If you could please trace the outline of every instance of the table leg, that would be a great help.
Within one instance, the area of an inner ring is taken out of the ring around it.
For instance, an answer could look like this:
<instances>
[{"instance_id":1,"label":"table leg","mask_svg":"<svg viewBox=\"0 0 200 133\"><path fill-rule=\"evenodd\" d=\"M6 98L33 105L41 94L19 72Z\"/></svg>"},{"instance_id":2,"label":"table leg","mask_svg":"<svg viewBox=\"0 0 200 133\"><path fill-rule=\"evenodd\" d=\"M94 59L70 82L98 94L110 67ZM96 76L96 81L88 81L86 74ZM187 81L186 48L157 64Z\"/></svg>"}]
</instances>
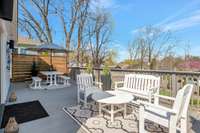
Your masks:
<instances>
[{"instance_id":1,"label":"table leg","mask_svg":"<svg viewBox=\"0 0 200 133\"><path fill-rule=\"evenodd\" d=\"M124 117L128 116L127 115L127 104L124 104Z\"/></svg>"},{"instance_id":2,"label":"table leg","mask_svg":"<svg viewBox=\"0 0 200 133\"><path fill-rule=\"evenodd\" d=\"M50 75L50 85L54 84L53 83L53 77L54 76Z\"/></svg>"},{"instance_id":3,"label":"table leg","mask_svg":"<svg viewBox=\"0 0 200 133\"><path fill-rule=\"evenodd\" d=\"M111 117L111 122L114 122L114 106L115 105L111 104L111 115L110 113Z\"/></svg>"},{"instance_id":4,"label":"table leg","mask_svg":"<svg viewBox=\"0 0 200 133\"><path fill-rule=\"evenodd\" d=\"M57 85L57 75L55 73L54 78L54 84Z\"/></svg>"},{"instance_id":5,"label":"table leg","mask_svg":"<svg viewBox=\"0 0 200 133\"><path fill-rule=\"evenodd\" d=\"M65 79L64 80L64 85L67 85L67 83Z\"/></svg>"},{"instance_id":6,"label":"table leg","mask_svg":"<svg viewBox=\"0 0 200 133\"><path fill-rule=\"evenodd\" d=\"M46 75L46 82L48 85L49 81L49 75Z\"/></svg>"},{"instance_id":7,"label":"table leg","mask_svg":"<svg viewBox=\"0 0 200 133\"><path fill-rule=\"evenodd\" d=\"M99 103L99 115L103 114L102 113L102 110L101 103Z\"/></svg>"}]
</instances>

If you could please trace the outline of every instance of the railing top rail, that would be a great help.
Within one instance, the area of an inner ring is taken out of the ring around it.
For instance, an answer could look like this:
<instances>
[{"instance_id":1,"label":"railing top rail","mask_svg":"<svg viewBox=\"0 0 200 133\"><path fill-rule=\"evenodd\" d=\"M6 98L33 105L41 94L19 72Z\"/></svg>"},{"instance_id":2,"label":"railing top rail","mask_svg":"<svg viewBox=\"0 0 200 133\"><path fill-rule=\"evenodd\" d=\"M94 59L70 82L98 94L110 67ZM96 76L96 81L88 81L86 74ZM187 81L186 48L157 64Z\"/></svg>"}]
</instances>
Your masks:
<instances>
[{"instance_id":1,"label":"railing top rail","mask_svg":"<svg viewBox=\"0 0 200 133\"><path fill-rule=\"evenodd\" d=\"M184 71L176 71L160 70L152 70L136 69L121 69L114 68L110 69L111 73L112 71L115 72L132 72L145 73L149 73L164 74L168 74L173 75L171 74L178 75L191 75L200 76L200 72ZM84 67L69 67L69 69L80 69L84 70L88 68ZM93 68L93 70L100 70L100 71L104 69L100 68Z\"/></svg>"}]
</instances>

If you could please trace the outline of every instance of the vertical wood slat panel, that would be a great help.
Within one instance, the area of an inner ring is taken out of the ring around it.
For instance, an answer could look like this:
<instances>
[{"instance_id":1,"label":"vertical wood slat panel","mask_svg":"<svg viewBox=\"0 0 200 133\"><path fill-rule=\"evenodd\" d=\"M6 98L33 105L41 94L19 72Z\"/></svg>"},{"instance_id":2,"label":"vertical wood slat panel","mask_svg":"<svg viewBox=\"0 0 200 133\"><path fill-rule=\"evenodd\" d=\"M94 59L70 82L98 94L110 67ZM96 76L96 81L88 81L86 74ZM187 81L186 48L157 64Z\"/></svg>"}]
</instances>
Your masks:
<instances>
[{"instance_id":1,"label":"vertical wood slat panel","mask_svg":"<svg viewBox=\"0 0 200 133\"><path fill-rule=\"evenodd\" d=\"M31 79L31 74L32 64L35 59L37 66L37 68L40 72L41 71L49 70L50 64L50 60L49 56L45 56L39 55L40 56L32 55L23 55L13 54L12 57L12 81L15 82L19 81L23 81ZM63 56L53 56L52 59L53 68L54 68L58 71L65 73L67 73L69 72L66 60L67 59Z\"/></svg>"}]
</instances>

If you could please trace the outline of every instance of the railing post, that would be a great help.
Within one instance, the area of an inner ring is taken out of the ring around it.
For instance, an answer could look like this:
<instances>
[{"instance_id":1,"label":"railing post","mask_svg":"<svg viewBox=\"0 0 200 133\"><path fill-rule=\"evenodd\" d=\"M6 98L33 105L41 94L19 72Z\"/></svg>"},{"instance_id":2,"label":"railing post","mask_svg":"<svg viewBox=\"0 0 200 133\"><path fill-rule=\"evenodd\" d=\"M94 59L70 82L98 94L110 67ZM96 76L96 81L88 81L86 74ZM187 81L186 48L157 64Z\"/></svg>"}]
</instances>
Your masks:
<instances>
[{"instance_id":1,"label":"railing post","mask_svg":"<svg viewBox=\"0 0 200 133\"><path fill-rule=\"evenodd\" d=\"M101 71L100 68L97 70L97 75L98 77L97 78L99 83L101 80L100 77L101 79L100 74L101 72L99 71Z\"/></svg>"},{"instance_id":2,"label":"railing post","mask_svg":"<svg viewBox=\"0 0 200 133\"><path fill-rule=\"evenodd\" d=\"M176 96L177 91L177 87L176 74L172 74L171 81L172 92L172 96Z\"/></svg>"}]
</instances>

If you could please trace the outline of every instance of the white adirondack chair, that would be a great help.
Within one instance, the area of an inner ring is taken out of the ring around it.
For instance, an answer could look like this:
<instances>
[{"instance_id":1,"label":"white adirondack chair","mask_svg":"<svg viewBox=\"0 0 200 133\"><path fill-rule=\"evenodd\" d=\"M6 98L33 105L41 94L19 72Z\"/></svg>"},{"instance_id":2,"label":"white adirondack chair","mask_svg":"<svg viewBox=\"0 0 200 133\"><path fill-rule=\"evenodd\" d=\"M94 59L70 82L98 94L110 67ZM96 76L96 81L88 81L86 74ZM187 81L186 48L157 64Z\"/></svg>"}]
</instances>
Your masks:
<instances>
[{"instance_id":1,"label":"white adirondack chair","mask_svg":"<svg viewBox=\"0 0 200 133\"><path fill-rule=\"evenodd\" d=\"M187 133L187 121L188 109L193 89L193 85L192 84L188 84L183 87L183 88L179 90L175 98L165 96L155 95L155 96L163 99L170 100L174 101L172 109L159 105L152 104L147 102L141 102L139 112L139 132L141 133L145 133L144 124L145 119L147 119L151 121L159 124L165 127L169 128L169 133L176 133L177 129L178 130L182 133Z\"/></svg>"},{"instance_id":2,"label":"white adirondack chair","mask_svg":"<svg viewBox=\"0 0 200 133\"><path fill-rule=\"evenodd\" d=\"M126 74L124 80L125 81L115 82L115 89L119 89L118 90L127 92L132 94L136 97L148 100L150 102L151 102L153 93L154 94L159 94L160 82L160 77L152 76L154 75L137 74ZM119 84L123 84L123 86L122 87L118 87ZM158 103L158 101L157 99L153 99L156 100L153 102Z\"/></svg>"},{"instance_id":3,"label":"white adirondack chair","mask_svg":"<svg viewBox=\"0 0 200 133\"><path fill-rule=\"evenodd\" d=\"M94 83L92 74L83 73L78 75L77 76L77 89L78 87L77 95L77 99L78 103L83 102L85 106L87 104L87 100L88 96L89 96L94 93L97 92L102 91L102 83L100 82L95 82ZM84 96L84 97L82 100L80 96L81 92Z\"/></svg>"}]
</instances>

